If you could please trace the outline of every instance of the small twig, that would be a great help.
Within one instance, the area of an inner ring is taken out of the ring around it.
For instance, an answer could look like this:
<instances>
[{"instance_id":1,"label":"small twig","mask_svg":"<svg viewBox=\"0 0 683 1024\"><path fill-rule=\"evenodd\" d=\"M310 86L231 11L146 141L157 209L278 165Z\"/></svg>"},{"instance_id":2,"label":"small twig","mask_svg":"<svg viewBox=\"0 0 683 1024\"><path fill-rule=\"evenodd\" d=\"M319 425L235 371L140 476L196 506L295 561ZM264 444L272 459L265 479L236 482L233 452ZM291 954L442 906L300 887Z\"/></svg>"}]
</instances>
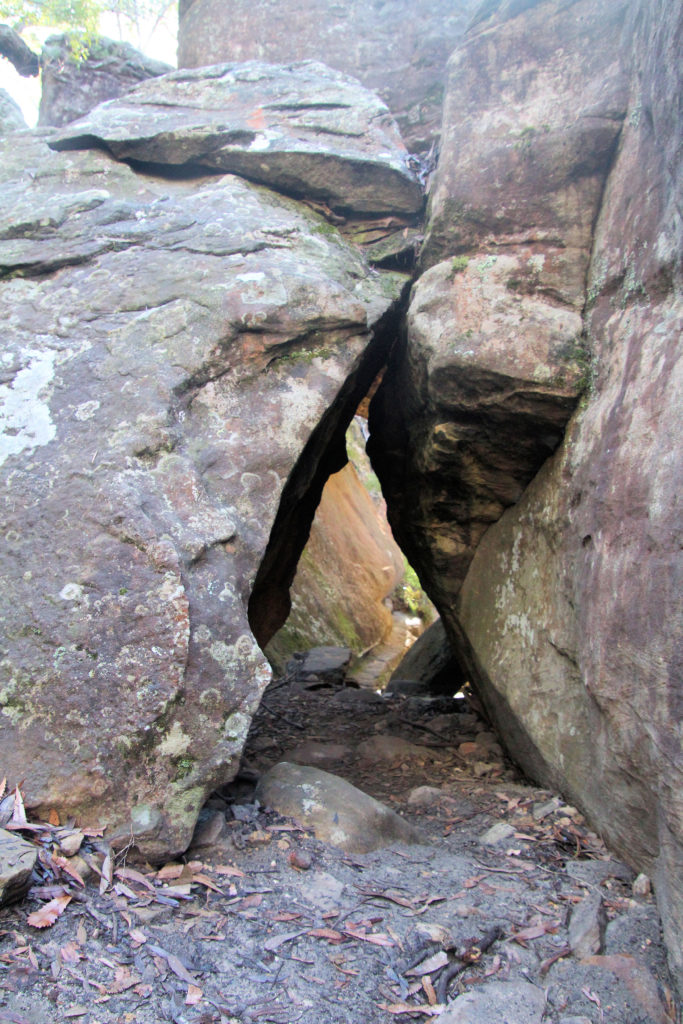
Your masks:
<instances>
[{"instance_id":1,"label":"small twig","mask_svg":"<svg viewBox=\"0 0 683 1024\"><path fill-rule=\"evenodd\" d=\"M471 858L488 871L492 873L501 873L513 875L528 875L527 871L523 869L522 870L506 869L493 867L475 857Z\"/></svg>"},{"instance_id":2,"label":"small twig","mask_svg":"<svg viewBox=\"0 0 683 1024\"><path fill-rule=\"evenodd\" d=\"M452 963L449 967L445 968L439 977L435 989L438 1002L446 1004L450 985L456 976L474 963L478 963L482 955L504 934L499 926L495 926L487 932L479 943L474 943L458 954L459 963Z\"/></svg>"},{"instance_id":3,"label":"small twig","mask_svg":"<svg viewBox=\"0 0 683 1024\"><path fill-rule=\"evenodd\" d=\"M269 706L266 701L262 699L259 705L262 707L272 715L282 720L287 724L300 730L305 729L304 725L294 721L278 711Z\"/></svg>"}]
</instances>

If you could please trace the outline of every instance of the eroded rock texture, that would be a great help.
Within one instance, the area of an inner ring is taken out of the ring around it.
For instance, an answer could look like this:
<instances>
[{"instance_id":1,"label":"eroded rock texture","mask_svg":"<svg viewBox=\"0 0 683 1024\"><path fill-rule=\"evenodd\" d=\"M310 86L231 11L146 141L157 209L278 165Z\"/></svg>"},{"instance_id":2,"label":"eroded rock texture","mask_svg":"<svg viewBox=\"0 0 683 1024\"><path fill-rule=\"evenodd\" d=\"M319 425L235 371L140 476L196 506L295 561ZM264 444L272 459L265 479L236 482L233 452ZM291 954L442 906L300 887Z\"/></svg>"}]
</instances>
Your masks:
<instances>
[{"instance_id":1,"label":"eroded rock texture","mask_svg":"<svg viewBox=\"0 0 683 1024\"><path fill-rule=\"evenodd\" d=\"M211 170L235 173L297 196L321 200L343 210L365 213L416 214L423 206L422 191L409 166L408 155L389 111L374 94L361 87L358 82L315 61L284 66L255 62L181 71L145 82L127 95L99 106L94 112L64 129L52 145L61 149L79 148L95 140L117 156L150 164L198 165Z\"/></svg>"},{"instance_id":2,"label":"eroded rock texture","mask_svg":"<svg viewBox=\"0 0 683 1024\"><path fill-rule=\"evenodd\" d=\"M199 809L211 787L235 773L251 716L270 671L251 630L264 644L281 620L269 606L267 571L248 618L247 604L277 512L288 527L277 553L278 585L289 584L325 479L345 460L344 431L384 358L385 324L404 285L401 275L377 273L322 219L302 205L231 176L174 180L136 172L99 151L53 153L39 133L18 133L1 144L0 171L5 204L0 225L1 305L3 322L1 447L3 566L0 726L4 773L23 784L27 806L103 824L124 843L132 838L150 858L185 848Z\"/></svg>"},{"instance_id":3,"label":"eroded rock texture","mask_svg":"<svg viewBox=\"0 0 683 1024\"><path fill-rule=\"evenodd\" d=\"M653 873L673 967L683 977L683 827L681 738L683 583L680 509L682 428L681 181L680 64L681 10L664 2L608 5L580 0L575 3L489 4L451 62L441 162L435 182L424 262L429 268L413 290L403 357L370 411L378 470L387 481L391 520L439 608L464 667L517 760L532 776L558 787L578 802L629 864ZM561 436L561 417L582 388L583 397L560 446L525 492L523 487Z\"/></svg>"},{"instance_id":4,"label":"eroded rock texture","mask_svg":"<svg viewBox=\"0 0 683 1024\"><path fill-rule=\"evenodd\" d=\"M444 70L451 51L463 34L470 16L478 5L478 0L421 0L418 11L411 0L392 0L391 4L368 3L363 0L348 0L344 4L327 0L280 0L276 5L264 0L234 0L228 6L220 0L198 0L180 5L178 66L191 67L226 61L264 60L279 63L309 59L319 60L360 80L365 86L379 94L396 118L403 137L411 150L427 149L438 134L441 118Z\"/></svg>"},{"instance_id":5,"label":"eroded rock texture","mask_svg":"<svg viewBox=\"0 0 683 1024\"><path fill-rule=\"evenodd\" d=\"M41 55L42 88L38 124L43 125L62 126L82 116L104 101L117 97L136 87L141 81L164 74L172 70L170 66L147 57L129 44L99 37L81 43L85 50L77 59L74 55L71 36L67 35L51 36L46 42Z\"/></svg>"}]
</instances>

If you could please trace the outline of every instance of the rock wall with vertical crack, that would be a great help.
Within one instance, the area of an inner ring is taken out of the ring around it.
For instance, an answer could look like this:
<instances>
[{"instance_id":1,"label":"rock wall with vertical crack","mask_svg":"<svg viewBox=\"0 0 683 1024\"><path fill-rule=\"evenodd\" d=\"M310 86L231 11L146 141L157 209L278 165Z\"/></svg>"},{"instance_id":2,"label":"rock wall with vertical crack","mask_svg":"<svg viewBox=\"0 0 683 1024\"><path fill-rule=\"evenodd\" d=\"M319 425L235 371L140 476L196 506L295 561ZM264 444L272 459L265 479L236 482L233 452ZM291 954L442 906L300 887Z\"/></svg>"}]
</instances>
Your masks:
<instances>
[{"instance_id":1,"label":"rock wall with vertical crack","mask_svg":"<svg viewBox=\"0 0 683 1024\"><path fill-rule=\"evenodd\" d=\"M432 192L422 275L413 289L403 347L371 409L374 459L387 493L391 522L439 609L461 662L514 756L532 777L558 787L579 803L614 848L635 867L653 874L673 969L683 978L683 760L681 756L681 659L683 628L680 494L683 391L681 272L681 113L681 10L665 3L504 2L485 5L450 64L441 158ZM580 392L581 400L554 455L524 489L561 437L563 423Z\"/></svg>"}]
</instances>

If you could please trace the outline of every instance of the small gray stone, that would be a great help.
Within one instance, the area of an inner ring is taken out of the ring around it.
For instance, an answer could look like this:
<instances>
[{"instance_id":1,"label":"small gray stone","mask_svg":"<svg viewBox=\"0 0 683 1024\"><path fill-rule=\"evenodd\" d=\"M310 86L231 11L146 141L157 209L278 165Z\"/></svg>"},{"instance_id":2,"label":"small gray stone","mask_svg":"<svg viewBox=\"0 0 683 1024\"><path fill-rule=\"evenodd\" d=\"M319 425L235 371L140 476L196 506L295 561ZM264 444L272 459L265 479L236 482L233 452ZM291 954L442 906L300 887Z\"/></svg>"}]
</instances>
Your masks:
<instances>
[{"instance_id":1,"label":"small gray stone","mask_svg":"<svg viewBox=\"0 0 683 1024\"><path fill-rule=\"evenodd\" d=\"M650 878L645 873L640 873L634 880L632 886L633 896L641 898L646 898L650 896L652 892L652 886Z\"/></svg>"},{"instance_id":2,"label":"small gray stone","mask_svg":"<svg viewBox=\"0 0 683 1024\"><path fill-rule=\"evenodd\" d=\"M440 1024L491 1024L497 1022L508 1024L540 1024L545 1008L545 997L543 991L531 983L523 981L515 982L491 981L474 990L459 996L439 1018Z\"/></svg>"},{"instance_id":3,"label":"small gray stone","mask_svg":"<svg viewBox=\"0 0 683 1024\"><path fill-rule=\"evenodd\" d=\"M560 799L556 797L547 802L534 804L532 814L535 821L540 821L557 811L560 805Z\"/></svg>"},{"instance_id":4,"label":"small gray stone","mask_svg":"<svg viewBox=\"0 0 683 1024\"><path fill-rule=\"evenodd\" d=\"M514 827L505 822L497 822L484 833L480 836L479 841L482 845L495 845L509 839L514 835L515 831Z\"/></svg>"},{"instance_id":5,"label":"small gray stone","mask_svg":"<svg viewBox=\"0 0 683 1024\"><path fill-rule=\"evenodd\" d=\"M31 874L37 858L37 849L19 836L4 829L0 829L0 906L20 900L25 896L30 884Z\"/></svg>"},{"instance_id":6,"label":"small gray stone","mask_svg":"<svg viewBox=\"0 0 683 1024\"><path fill-rule=\"evenodd\" d=\"M261 803L274 809L280 814L294 818L313 831L317 838L352 853L365 853L385 846L394 841L412 843L419 841L419 833L394 812L341 778L318 769L281 762L264 775L259 782L256 794Z\"/></svg>"},{"instance_id":7,"label":"small gray stone","mask_svg":"<svg viewBox=\"0 0 683 1024\"><path fill-rule=\"evenodd\" d=\"M212 809L205 809L200 812L195 830L193 836L191 846L195 848L212 846L220 839L226 828L226 822L225 815L220 811Z\"/></svg>"},{"instance_id":8,"label":"small gray stone","mask_svg":"<svg viewBox=\"0 0 683 1024\"><path fill-rule=\"evenodd\" d=\"M569 944L572 951L577 958L582 959L601 952L604 946L605 931L607 922L605 910L600 895L596 894L587 897L574 907L571 916L569 927Z\"/></svg>"}]
</instances>

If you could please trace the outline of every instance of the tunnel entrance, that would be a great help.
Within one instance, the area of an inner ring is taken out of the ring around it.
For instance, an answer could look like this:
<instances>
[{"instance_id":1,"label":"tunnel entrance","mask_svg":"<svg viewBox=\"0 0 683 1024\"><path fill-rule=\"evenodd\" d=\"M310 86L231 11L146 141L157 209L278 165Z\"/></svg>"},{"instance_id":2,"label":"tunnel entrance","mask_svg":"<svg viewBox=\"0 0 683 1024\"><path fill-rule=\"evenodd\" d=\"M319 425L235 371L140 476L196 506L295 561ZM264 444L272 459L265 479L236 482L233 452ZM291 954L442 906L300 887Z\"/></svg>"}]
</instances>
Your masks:
<instances>
[{"instance_id":1,"label":"tunnel entrance","mask_svg":"<svg viewBox=\"0 0 683 1024\"><path fill-rule=\"evenodd\" d=\"M275 672L284 673L291 658L319 646L347 650L351 659L346 676L366 688L381 690L419 635L437 618L437 612L422 589L419 579L396 543L386 518L386 508L379 483L365 452L367 421L361 411L353 420L346 434L347 465L327 479L290 591L291 609L288 619L264 649Z\"/></svg>"}]
</instances>

